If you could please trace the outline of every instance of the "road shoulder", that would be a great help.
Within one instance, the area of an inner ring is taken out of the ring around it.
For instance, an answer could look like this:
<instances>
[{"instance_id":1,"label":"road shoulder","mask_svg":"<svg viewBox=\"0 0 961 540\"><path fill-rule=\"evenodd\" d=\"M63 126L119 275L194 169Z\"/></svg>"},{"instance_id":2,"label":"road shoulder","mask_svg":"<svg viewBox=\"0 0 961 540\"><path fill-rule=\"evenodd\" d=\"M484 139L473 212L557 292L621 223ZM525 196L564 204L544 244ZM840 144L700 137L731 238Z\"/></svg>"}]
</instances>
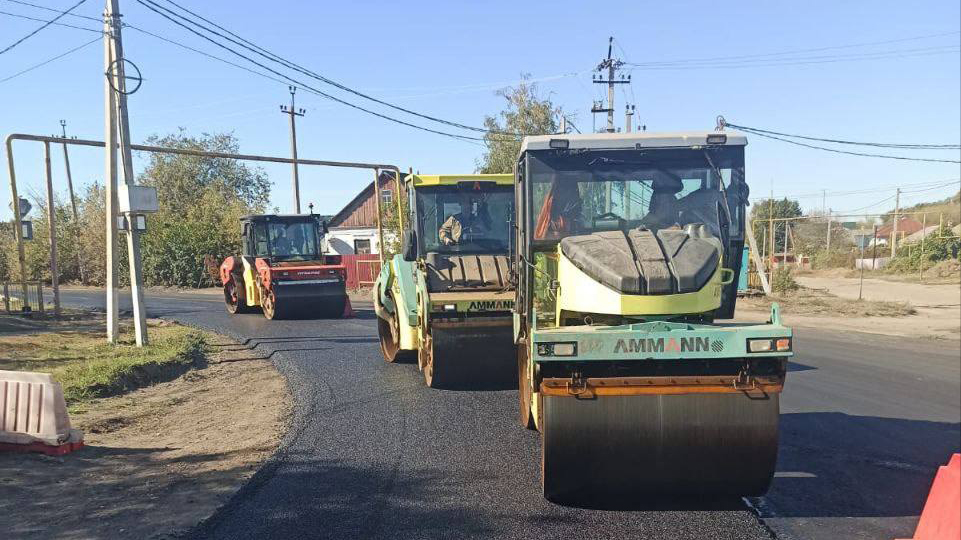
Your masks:
<instances>
[{"instance_id":1,"label":"road shoulder","mask_svg":"<svg viewBox=\"0 0 961 540\"><path fill-rule=\"evenodd\" d=\"M192 370L173 380L120 395L86 402L70 417L74 425L85 431L85 448L59 458L33 454L0 454L0 514L6 516L5 532L14 537L43 536L61 538L173 538L192 527L221 507L274 451L286 429L290 411L290 399L285 380L269 362L217 335L210 338L211 353L205 368Z\"/></svg>"}]
</instances>

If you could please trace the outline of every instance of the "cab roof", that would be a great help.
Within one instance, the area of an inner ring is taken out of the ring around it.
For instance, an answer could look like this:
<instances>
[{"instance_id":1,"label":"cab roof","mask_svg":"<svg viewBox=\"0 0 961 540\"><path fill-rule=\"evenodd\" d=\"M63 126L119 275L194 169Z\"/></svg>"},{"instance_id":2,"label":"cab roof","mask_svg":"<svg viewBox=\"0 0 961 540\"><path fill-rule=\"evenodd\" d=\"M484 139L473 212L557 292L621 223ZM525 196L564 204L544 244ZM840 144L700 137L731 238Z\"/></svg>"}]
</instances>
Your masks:
<instances>
[{"instance_id":1,"label":"cab roof","mask_svg":"<svg viewBox=\"0 0 961 540\"><path fill-rule=\"evenodd\" d=\"M275 221L286 221L291 222L308 221L311 219L318 219L321 217L317 214L259 214L255 215L246 215L241 217L239 221L266 221L270 220Z\"/></svg>"},{"instance_id":2,"label":"cab roof","mask_svg":"<svg viewBox=\"0 0 961 540\"><path fill-rule=\"evenodd\" d=\"M405 182L409 182L415 187L440 186L456 185L462 182L481 181L490 182L492 181L499 185L514 185L514 178L512 174L475 174L453 175L430 175L412 174L405 177Z\"/></svg>"},{"instance_id":3,"label":"cab roof","mask_svg":"<svg viewBox=\"0 0 961 540\"><path fill-rule=\"evenodd\" d=\"M709 146L745 146L747 142L746 136L742 133L730 131L700 131L664 133L643 132L620 133L563 134L530 136L523 138L520 153L529 150L546 150L552 148L551 141L566 140L568 149L623 149L646 148L691 147L707 146L707 135L726 135L725 143L713 143Z\"/></svg>"}]
</instances>

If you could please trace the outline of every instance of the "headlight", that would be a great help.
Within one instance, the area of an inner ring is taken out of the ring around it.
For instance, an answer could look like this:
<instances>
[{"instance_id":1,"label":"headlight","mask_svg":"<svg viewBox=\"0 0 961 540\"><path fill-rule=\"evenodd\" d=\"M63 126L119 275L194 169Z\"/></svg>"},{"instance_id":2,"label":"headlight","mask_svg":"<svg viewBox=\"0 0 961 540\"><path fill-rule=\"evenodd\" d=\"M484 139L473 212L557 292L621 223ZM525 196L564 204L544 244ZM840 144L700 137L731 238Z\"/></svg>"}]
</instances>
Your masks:
<instances>
[{"instance_id":1,"label":"headlight","mask_svg":"<svg viewBox=\"0 0 961 540\"><path fill-rule=\"evenodd\" d=\"M537 344L537 351L539 356L571 357L577 355L577 346L576 342L566 342L556 343L542 342Z\"/></svg>"},{"instance_id":2,"label":"headlight","mask_svg":"<svg viewBox=\"0 0 961 540\"><path fill-rule=\"evenodd\" d=\"M792 342L791 338L760 338L756 339L747 339L747 348L749 353L780 352L790 352L792 349Z\"/></svg>"}]
</instances>

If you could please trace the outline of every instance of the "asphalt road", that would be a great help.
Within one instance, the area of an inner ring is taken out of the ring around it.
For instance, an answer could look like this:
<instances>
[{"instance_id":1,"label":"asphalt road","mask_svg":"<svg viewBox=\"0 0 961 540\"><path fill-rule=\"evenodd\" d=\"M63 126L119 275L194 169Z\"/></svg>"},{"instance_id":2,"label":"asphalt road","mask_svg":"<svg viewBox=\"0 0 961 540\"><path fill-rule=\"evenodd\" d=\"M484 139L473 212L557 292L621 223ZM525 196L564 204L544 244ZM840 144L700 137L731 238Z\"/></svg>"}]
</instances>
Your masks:
<instances>
[{"instance_id":1,"label":"asphalt road","mask_svg":"<svg viewBox=\"0 0 961 540\"><path fill-rule=\"evenodd\" d=\"M910 538L936 468L961 447L961 352L957 341L929 341L796 328L796 354L782 399L780 455L775 480L769 495L759 499L700 501L683 500L623 501L605 508L571 508L545 502L539 489L539 435L517 425L517 390L439 391L426 388L415 364L387 365L381 358L370 306L358 305L358 318L346 320L268 321L258 314L228 317L218 296L195 294L149 295L147 302L149 316L170 318L232 336L258 356L270 358L288 379L296 404L291 427L276 455L219 511L192 534L196 538L562 538L769 539ZM62 291L64 305L104 306L102 291Z\"/></svg>"}]
</instances>

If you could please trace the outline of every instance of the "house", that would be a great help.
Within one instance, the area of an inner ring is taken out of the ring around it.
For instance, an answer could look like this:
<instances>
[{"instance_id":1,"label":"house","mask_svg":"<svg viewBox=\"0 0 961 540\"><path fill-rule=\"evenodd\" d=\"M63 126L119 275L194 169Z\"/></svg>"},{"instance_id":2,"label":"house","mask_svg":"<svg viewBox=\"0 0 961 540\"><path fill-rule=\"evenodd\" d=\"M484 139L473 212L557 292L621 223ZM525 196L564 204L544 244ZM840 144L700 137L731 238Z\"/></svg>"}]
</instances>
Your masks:
<instances>
[{"instance_id":1,"label":"house","mask_svg":"<svg viewBox=\"0 0 961 540\"><path fill-rule=\"evenodd\" d=\"M328 253L341 255L350 254L378 254L380 250L377 226L377 216L374 183L371 182L341 210L331 218L328 224L329 229L328 240ZM381 171L378 180L382 201L388 204L393 204L397 193L397 184L394 171Z\"/></svg>"},{"instance_id":2,"label":"house","mask_svg":"<svg viewBox=\"0 0 961 540\"><path fill-rule=\"evenodd\" d=\"M913 218L905 216L901 216L897 224L897 236L896 240L899 242L907 236L921 231L923 227L922 223ZM891 235L894 230L894 222L877 227L877 236L879 241L883 239L886 244L890 244Z\"/></svg>"}]
</instances>

